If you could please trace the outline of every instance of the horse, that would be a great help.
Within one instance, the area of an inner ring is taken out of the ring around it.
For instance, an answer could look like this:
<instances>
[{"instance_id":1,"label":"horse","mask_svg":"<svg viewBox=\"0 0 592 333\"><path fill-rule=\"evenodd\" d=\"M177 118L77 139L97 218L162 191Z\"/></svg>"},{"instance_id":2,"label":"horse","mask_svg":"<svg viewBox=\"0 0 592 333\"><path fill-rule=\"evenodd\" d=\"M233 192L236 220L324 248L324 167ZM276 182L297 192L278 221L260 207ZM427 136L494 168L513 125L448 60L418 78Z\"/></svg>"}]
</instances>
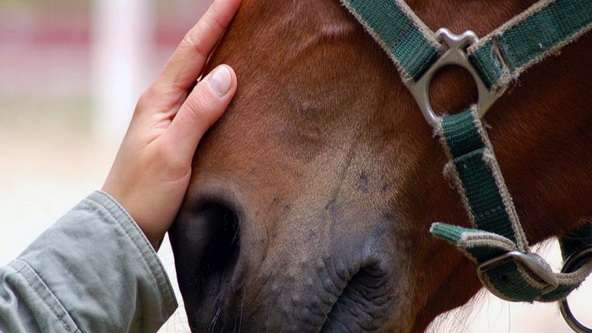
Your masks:
<instances>
[{"instance_id":1,"label":"horse","mask_svg":"<svg viewBox=\"0 0 592 333\"><path fill-rule=\"evenodd\" d=\"M239 92L225 116L208 134L196 154L191 185L170 235L179 281L191 327L193 332L423 332L434 318L469 301L481 288L474 265L450 245L429 236L430 225L436 220L468 227L470 222L459 197L442 171L448 159L386 55L337 0L243 0L242 7L210 61L210 68L225 62L236 70L239 80ZM592 115L590 111L592 84L592 36L586 35L554 57L528 71L494 106L484 119L528 239L534 243L563 234L591 220L592 179L588 176L592 166ZM408 5L433 29L446 27L456 32L472 30L482 37L533 4L536 0L407 0ZM477 93L472 80L463 69L451 67L439 73L431 90L434 108L440 113L453 113L474 101Z\"/></svg>"}]
</instances>

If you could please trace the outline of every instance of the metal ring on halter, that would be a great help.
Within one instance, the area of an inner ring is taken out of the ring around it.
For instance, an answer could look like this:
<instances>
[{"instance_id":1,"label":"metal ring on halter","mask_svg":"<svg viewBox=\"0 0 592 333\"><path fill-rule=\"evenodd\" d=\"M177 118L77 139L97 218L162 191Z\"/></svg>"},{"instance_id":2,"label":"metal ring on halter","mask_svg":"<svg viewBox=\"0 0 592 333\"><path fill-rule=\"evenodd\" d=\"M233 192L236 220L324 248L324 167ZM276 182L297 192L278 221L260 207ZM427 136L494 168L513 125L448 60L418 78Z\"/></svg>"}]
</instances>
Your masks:
<instances>
[{"instance_id":1,"label":"metal ring on halter","mask_svg":"<svg viewBox=\"0 0 592 333\"><path fill-rule=\"evenodd\" d=\"M571 329L578 333L592 333L592 328L588 328L577 320L571 311L568 303L567 298L560 301L560 310L563 317L566 322ZM562 273L567 273L572 272L576 270L588 261L592 259L592 246L575 254L569 257L566 261L562 269Z\"/></svg>"},{"instance_id":2,"label":"metal ring on halter","mask_svg":"<svg viewBox=\"0 0 592 333\"><path fill-rule=\"evenodd\" d=\"M436 38L445 44L448 48L430 68L416 81L410 80L405 83L417 102L426 121L434 128L438 127L442 118L436 114L431 105L430 90L431 83L435 75L443 68L447 66L458 66L468 71L472 77L476 85L478 93L477 112L481 118L482 118L491 106L503 93L504 89L495 90L490 90L483 81L469 60L466 49L479 41L477 35L472 31L467 31L461 35L457 35L442 27L436 33Z\"/></svg>"}]
</instances>

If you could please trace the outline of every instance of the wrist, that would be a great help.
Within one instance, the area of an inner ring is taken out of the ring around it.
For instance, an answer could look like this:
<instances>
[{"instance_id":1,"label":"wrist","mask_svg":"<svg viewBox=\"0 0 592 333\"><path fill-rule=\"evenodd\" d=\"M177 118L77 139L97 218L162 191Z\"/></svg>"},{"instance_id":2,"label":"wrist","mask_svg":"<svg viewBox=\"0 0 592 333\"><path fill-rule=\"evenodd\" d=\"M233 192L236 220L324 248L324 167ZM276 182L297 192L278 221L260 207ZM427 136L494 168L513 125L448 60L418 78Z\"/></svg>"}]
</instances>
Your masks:
<instances>
[{"instance_id":1,"label":"wrist","mask_svg":"<svg viewBox=\"0 0 592 333\"><path fill-rule=\"evenodd\" d=\"M127 202L122 195L118 194L116 191L110 190L108 186L104 186L99 192L112 201L121 210L126 214L129 218L138 228L157 252L160 247L166 233L158 230L151 230L149 224L145 223L142 219L138 214L134 214L134 209L133 205Z\"/></svg>"}]
</instances>

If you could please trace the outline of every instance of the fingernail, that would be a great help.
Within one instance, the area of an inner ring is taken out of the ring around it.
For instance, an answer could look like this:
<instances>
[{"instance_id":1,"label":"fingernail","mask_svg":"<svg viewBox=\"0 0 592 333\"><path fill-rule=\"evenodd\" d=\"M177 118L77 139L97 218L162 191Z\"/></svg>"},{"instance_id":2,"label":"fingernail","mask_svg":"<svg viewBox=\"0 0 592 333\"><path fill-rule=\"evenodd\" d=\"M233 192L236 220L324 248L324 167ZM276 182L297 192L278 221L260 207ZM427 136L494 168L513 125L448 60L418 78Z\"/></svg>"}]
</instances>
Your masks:
<instances>
[{"instance_id":1,"label":"fingernail","mask_svg":"<svg viewBox=\"0 0 592 333\"><path fill-rule=\"evenodd\" d=\"M220 65L213 70L210 74L207 79L208 83L215 93L219 95L219 97L223 97L230 91L232 83L232 76L228 66L224 65Z\"/></svg>"}]
</instances>

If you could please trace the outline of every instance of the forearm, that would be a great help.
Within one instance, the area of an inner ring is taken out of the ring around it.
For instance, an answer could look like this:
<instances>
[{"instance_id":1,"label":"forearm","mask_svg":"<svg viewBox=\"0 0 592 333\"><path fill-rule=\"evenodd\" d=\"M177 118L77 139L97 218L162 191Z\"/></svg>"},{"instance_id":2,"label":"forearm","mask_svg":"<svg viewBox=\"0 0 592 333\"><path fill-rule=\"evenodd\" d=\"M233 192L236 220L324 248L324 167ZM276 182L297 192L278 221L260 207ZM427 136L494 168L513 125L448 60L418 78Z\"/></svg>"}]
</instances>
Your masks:
<instances>
[{"instance_id":1,"label":"forearm","mask_svg":"<svg viewBox=\"0 0 592 333\"><path fill-rule=\"evenodd\" d=\"M16 260L7 267L0 270L0 330L13 333L29 332L154 332L167 320L177 306L167 277L150 243L124 209L106 194L96 192L84 200L37 240Z\"/></svg>"}]
</instances>

